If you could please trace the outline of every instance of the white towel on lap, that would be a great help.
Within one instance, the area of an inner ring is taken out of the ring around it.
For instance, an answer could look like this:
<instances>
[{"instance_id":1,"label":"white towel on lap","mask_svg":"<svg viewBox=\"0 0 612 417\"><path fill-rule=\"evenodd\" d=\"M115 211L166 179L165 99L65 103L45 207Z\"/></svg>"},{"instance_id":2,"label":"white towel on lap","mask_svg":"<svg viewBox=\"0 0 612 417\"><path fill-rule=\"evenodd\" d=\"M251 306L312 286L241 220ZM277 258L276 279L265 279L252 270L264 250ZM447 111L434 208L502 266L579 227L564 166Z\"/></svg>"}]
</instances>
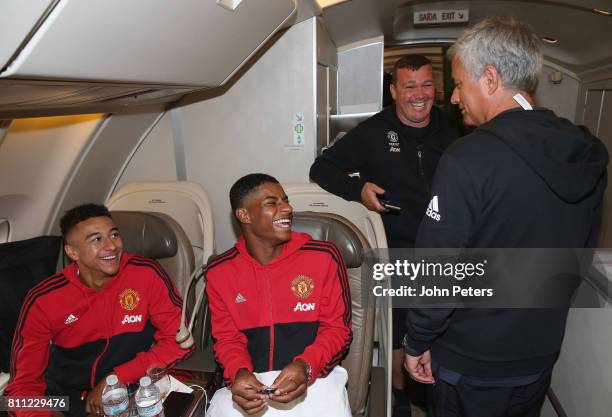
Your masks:
<instances>
[{"instance_id":1,"label":"white towel on lap","mask_svg":"<svg viewBox=\"0 0 612 417\"><path fill-rule=\"evenodd\" d=\"M347 371L343 368L337 365L327 377L317 379L307 390L306 394L286 404L270 401L267 408L253 416L257 417L308 417L315 416L338 417L351 417L351 413L345 386L347 382ZM215 393L205 417L240 417L249 416L240 407L233 402L231 391L227 388L222 388ZM271 385L281 371L272 371L263 373L255 373L257 379L265 385Z\"/></svg>"}]
</instances>

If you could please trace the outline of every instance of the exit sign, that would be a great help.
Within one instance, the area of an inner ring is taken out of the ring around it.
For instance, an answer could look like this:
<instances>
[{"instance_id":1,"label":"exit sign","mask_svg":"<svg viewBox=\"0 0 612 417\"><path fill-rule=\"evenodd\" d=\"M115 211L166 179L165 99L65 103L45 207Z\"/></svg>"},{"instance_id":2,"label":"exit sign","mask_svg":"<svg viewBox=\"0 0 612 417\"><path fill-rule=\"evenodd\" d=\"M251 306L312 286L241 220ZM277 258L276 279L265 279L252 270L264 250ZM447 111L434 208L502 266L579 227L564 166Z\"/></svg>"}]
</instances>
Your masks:
<instances>
[{"instance_id":1,"label":"exit sign","mask_svg":"<svg viewBox=\"0 0 612 417\"><path fill-rule=\"evenodd\" d=\"M469 21L469 9L456 9L454 10L425 10L414 12L414 24L417 25L443 24L466 23Z\"/></svg>"}]
</instances>

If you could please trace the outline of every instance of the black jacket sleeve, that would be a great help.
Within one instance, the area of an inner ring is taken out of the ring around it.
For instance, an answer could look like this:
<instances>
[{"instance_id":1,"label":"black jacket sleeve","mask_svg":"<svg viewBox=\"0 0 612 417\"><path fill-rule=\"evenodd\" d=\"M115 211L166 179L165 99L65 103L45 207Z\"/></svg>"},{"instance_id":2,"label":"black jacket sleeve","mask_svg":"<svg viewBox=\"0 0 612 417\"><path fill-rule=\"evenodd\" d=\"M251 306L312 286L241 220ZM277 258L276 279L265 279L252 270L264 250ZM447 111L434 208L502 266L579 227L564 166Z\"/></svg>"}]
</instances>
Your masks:
<instances>
[{"instance_id":1,"label":"black jacket sleeve","mask_svg":"<svg viewBox=\"0 0 612 417\"><path fill-rule=\"evenodd\" d=\"M362 126L358 126L324 151L321 156L317 157L310 169L310 178L328 192L332 193L350 201L361 201L361 192L364 182L357 176L349 177L348 173L355 171L359 171L366 163L368 157L367 152L364 148L364 140L368 136Z\"/></svg>"},{"instance_id":2,"label":"black jacket sleeve","mask_svg":"<svg viewBox=\"0 0 612 417\"><path fill-rule=\"evenodd\" d=\"M420 226L415 247L422 248L462 248L467 246L480 207L480 197L469 174L451 154L445 154L441 159L434 179L432 191L432 199ZM434 309L418 308L408 310L407 319L406 351L413 356L417 356L428 350L434 341L447 329L454 308L438 308Z\"/></svg>"}]
</instances>

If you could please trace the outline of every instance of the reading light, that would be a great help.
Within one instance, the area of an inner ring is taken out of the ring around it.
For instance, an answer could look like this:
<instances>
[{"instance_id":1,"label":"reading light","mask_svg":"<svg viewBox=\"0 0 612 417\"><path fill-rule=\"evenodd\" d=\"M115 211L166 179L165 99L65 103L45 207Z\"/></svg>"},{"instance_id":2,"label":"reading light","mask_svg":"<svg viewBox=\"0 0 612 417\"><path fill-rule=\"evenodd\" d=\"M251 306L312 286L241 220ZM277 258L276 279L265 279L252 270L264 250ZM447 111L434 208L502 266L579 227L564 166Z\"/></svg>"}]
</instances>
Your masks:
<instances>
[{"instance_id":1,"label":"reading light","mask_svg":"<svg viewBox=\"0 0 612 417\"><path fill-rule=\"evenodd\" d=\"M554 84L559 84L562 82L563 78L563 73L559 71L554 71L550 73L548 77L549 81Z\"/></svg>"},{"instance_id":2,"label":"reading light","mask_svg":"<svg viewBox=\"0 0 612 417\"><path fill-rule=\"evenodd\" d=\"M345 2L350 0L316 0L316 2L322 10L323 9Z\"/></svg>"},{"instance_id":3,"label":"reading light","mask_svg":"<svg viewBox=\"0 0 612 417\"><path fill-rule=\"evenodd\" d=\"M594 8L593 11L594 12L601 15L605 16L609 16L612 15L612 12L608 10L600 9L598 9Z\"/></svg>"}]
</instances>

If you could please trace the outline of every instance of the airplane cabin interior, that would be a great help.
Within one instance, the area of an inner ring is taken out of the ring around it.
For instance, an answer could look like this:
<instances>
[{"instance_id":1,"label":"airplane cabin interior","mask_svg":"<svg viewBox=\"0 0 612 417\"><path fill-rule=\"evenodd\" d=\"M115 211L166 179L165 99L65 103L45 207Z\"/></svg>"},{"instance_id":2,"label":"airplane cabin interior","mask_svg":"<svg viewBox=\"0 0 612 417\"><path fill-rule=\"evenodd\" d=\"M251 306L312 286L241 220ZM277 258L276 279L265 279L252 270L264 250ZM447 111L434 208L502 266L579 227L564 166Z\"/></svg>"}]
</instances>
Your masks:
<instances>
[{"instance_id":1,"label":"airplane cabin interior","mask_svg":"<svg viewBox=\"0 0 612 417\"><path fill-rule=\"evenodd\" d=\"M349 375L347 390L353 416L391 416L391 306L381 298L362 300L361 270L367 249L388 247L380 214L326 192L308 179L310 166L323 149L388 104L389 71L402 54L421 53L432 61L437 104L460 122L461 116L449 100L454 86L446 52L464 28L492 15L512 15L528 22L542 39L544 60L535 103L587 128L612 150L612 1L602 0L456 0L181 0L81 1L75 0L4 0L0 20L0 290L0 320L7 325L0 332L0 392L7 386L12 333L26 290L66 265L58 222L65 210L86 202L104 203L111 210L129 250L159 260L193 309L204 282L189 285L190 278L213 256L224 252L235 243L239 230L233 219L227 192L236 179L251 172L265 172L280 180L294 209L294 228L334 242L346 259L353 298L353 343L343 364ZM542 417L603 417L612 415L612 219L612 192L605 193L596 267L579 289L576 304L569 314L564 342L542 413ZM197 351L183 368L214 373L208 313L204 299L194 329ZM580 298L596 304L600 308L579 308Z\"/></svg>"}]
</instances>

